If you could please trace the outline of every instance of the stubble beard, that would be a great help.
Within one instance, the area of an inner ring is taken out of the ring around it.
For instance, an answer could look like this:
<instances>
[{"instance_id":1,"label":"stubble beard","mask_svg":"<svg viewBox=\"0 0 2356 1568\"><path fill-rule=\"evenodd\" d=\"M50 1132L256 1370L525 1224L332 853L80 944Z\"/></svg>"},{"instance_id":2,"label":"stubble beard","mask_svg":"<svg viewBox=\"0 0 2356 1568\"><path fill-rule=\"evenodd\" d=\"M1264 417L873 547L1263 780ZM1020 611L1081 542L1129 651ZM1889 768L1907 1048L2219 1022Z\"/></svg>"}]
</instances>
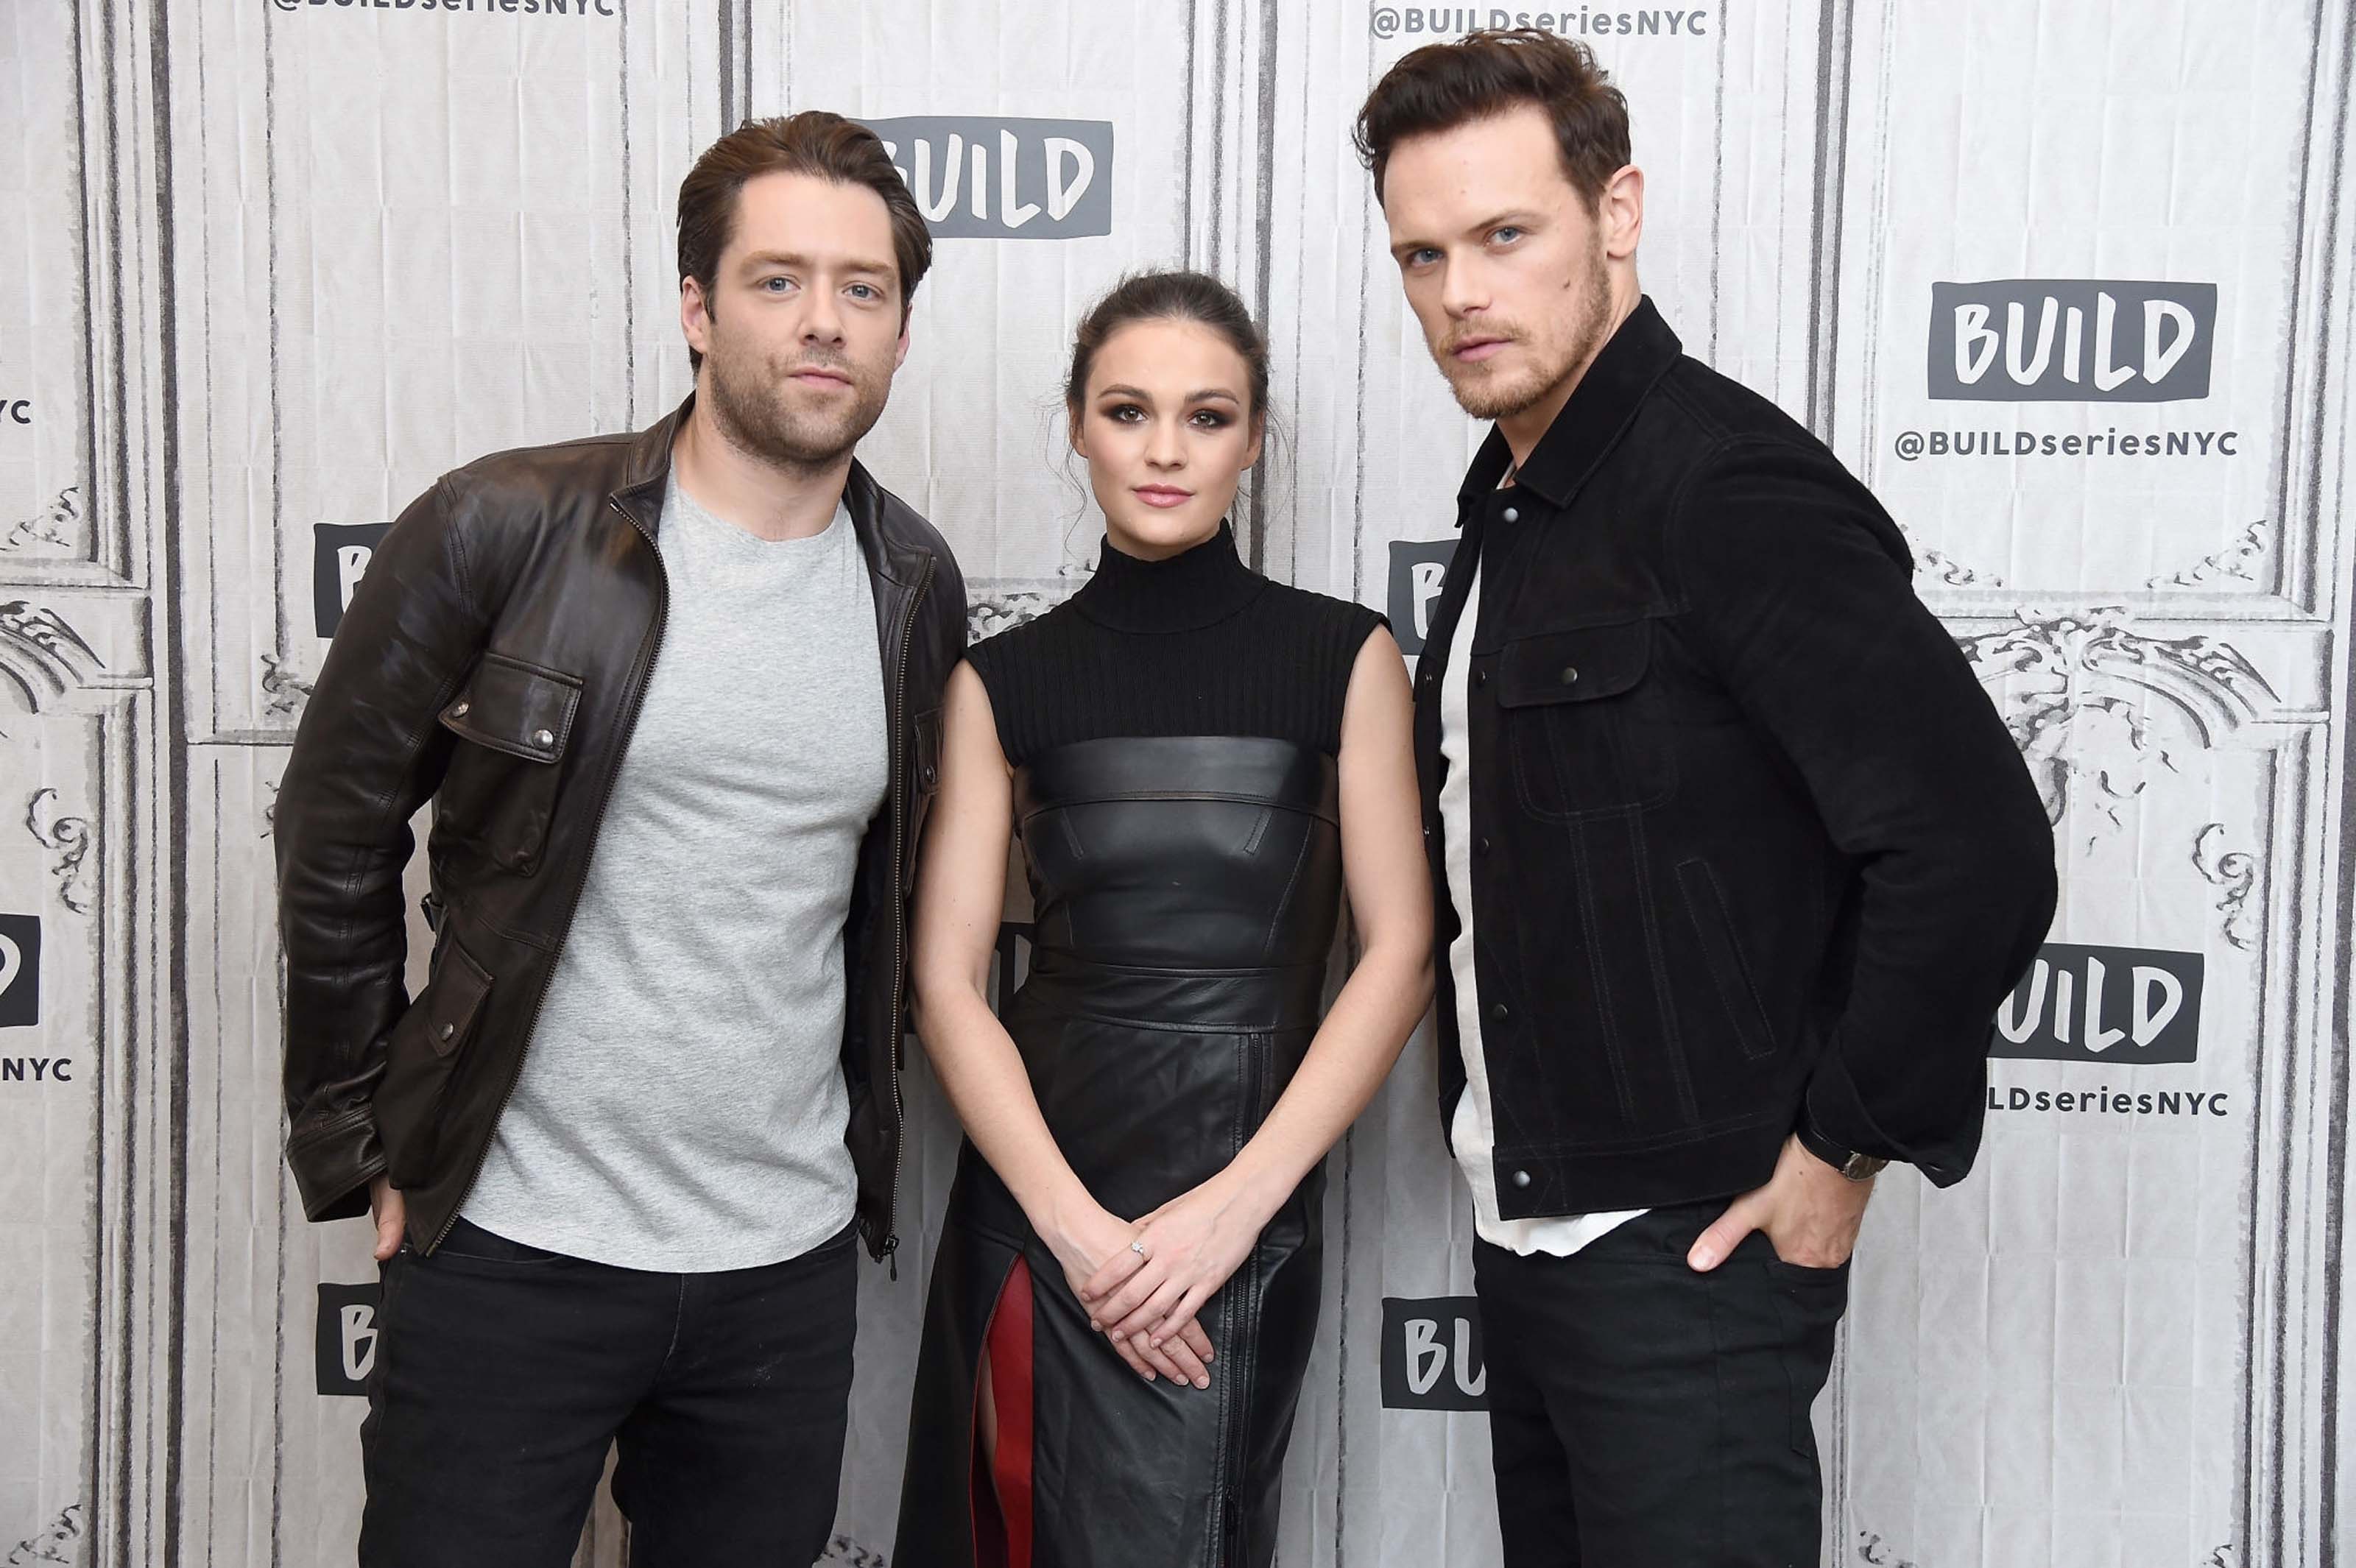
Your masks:
<instances>
[{"instance_id":1,"label":"stubble beard","mask_svg":"<svg viewBox=\"0 0 2356 1568\"><path fill-rule=\"evenodd\" d=\"M851 451L877 421L888 398L891 374L867 375L850 358L798 352L776 363L720 351L718 343L706 357L712 371L708 393L716 429L732 446L789 472L830 467ZM832 415L807 413L791 406L787 378L792 369L815 364L840 370L851 379L853 395L846 407Z\"/></svg>"},{"instance_id":2,"label":"stubble beard","mask_svg":"<svg viewBox=\"0 0 2356 1568\"><path fill-rule=\"evenodd\" d=\"M1460 406L1473 418L1491 421L1512 418L1544 401L1567 377L1591 359L1608 335L1612 311L1611 284L1601 244L1591 251L1578 285L1570 291L1575 315L1560 342L1560 352L1537 358L1516 374L1504 375L1490 370L1487 364L1460 365L1444 347L1438 359ZM1543 355L1543 345L1529 345L1537 352Z\"/></svg>"}]
</instances>

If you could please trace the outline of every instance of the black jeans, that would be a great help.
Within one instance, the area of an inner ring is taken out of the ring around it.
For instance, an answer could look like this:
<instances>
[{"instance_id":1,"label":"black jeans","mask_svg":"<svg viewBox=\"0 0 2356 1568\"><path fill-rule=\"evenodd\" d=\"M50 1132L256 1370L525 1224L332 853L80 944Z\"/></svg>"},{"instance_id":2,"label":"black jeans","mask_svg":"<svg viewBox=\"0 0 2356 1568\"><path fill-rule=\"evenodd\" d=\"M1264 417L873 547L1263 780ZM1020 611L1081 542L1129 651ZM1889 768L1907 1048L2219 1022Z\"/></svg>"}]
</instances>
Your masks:
<instances>
[{"instance_id":1,"label":"black jeans","mask_svg":"<svg viewBox=\"0 0 2356 1568\"><path fill-rule=\"evenodd\" d=\"M1483 1242L1474 1246L1505 1568L1617 1568L1644 1563L1685 1568L1812 1568L1819 1561L1821 1488L1809 1408L1828 1375L1836 1327L1847 1303L1847 1268L1813 1270L1781 1263L1763 1233L1753 1232L1712 1274L1696 1274L1684 1261L1688 1247L1726 1206L1718 1200L1654 1211L1622 1225L1569 1257L1521 1256Z\"/></svg>"},{"instance_id":2,"label":"black jeans","mask_svg":"<svg viewBox=\"0 0 2356 1568\"><path fill-rule=\"evenodd\" d=\"M808 1568L825 1549L835 1513L852 1370L856 1285L852 1231L796 1259L756 1268L684 1275L623 1269L523 1247L461 1221L431 1258L403 1249L384 1269L379 1339L361 1435L367 1496L358 1554L363 1568L559 1568L570 1563L610 1447L619 1442L614 1496L629 1522L633 1568L721 1564Z\"/></svg>"}]
</instances>

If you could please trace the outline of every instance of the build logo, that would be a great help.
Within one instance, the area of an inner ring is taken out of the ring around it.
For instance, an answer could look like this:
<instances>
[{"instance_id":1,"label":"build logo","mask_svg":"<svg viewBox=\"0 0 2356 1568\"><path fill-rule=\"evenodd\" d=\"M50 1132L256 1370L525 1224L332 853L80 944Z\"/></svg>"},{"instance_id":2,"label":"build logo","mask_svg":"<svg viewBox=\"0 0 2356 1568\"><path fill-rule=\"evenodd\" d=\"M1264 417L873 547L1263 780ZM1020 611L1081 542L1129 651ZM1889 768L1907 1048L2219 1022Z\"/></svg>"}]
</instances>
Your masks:
<instances>
[{"instance_id":1,"label":"build logo","mask_svg":"<svg viewBox=\"0 0 2356 1568\"><path fill-rule=\"evenodd\" d=\"M38 1024L42 930L39 916L26 914L0 914L0 1028L31 1027Z\"/></svg>"},{"instance_id":2,"label":"build logo","mask_svg":"<svg viewBox=\"0 0 2356 1568\"><path fill-rule=\"evenodd\" d=\"M2205 960L2198 954L2046 944L2027 976L1998 1010L1989 1054L2001 1058L2128 1064L2188 1063L2196 1061Z\"/></svg>"},{"instance_id":3,"label":"build logo","mask_svg":"<svg viewBox=\"0 0 2356 1568\"><path fill-rule=\"evenodd\" d=\"M1485 1373L1479 1308L1475 1296L1451 1296L1433 1298L1384 1298L1381 1339L1381 1391L1385 1408L1413 1410L1472 1411L1485 1409Z\"/></svg>"},{"instance_id":4,"label":"build logo","mask_svg":"<svg viewBox=\"0 0 2356 1568\"><path fill-rule=\"evenodd\" d=\"M1402 654L1411 657L1422 653L1449 565L1458 543L1454 539L1438 540L1410 540L1391 542L1387 613Z\"/></svg>"},{"instance_id":5,"label":"build logo","mask_svg":"<svg viewBox=\"0 0 2356 1568\"><path fill-rule=\"evenodd\" d=\"M378 1342L377 1309L380 1299L380 1285L374 1283L347 1285L324 1282L318 1285L316 1348L317 1392L323 1395L365 1395L367 1379L372 1368Z\"/></svg>"},{"instance_id":6,"label":"build logo","mask_svg":"<svg viewBox=\"0 0 2356 1568\"><path fill-rule=\"evenodd\" d=\"M1933 400L2140 403L2198 400L2209 396L2219 293L2215 283L2050 279L1933 283L1927 360L1929 395Z\"/></svg>"},{"instance_id":7,"label":"build logo","mask_svg":"<svg viewBox=\"0 0 2356 1568\"><path fill-rule=\"evenodd\" d=\"M332 638L378 546L391 525L388 523L355 525L315 525L314 598L316 635L323 638Z\"/></svg>"},{"instance_id":8,"label":"build logo","mask_svg":"<svg viewBox=\"0 0 2356 1568\"><path fill-rule=\"evenodd\" d=\"M1110 234L1114 126L1110 122L971 117L915 116L862 122L884 142L889 157L915 197L934 238L1064 239Z\"/></svg>"}]
</instances>

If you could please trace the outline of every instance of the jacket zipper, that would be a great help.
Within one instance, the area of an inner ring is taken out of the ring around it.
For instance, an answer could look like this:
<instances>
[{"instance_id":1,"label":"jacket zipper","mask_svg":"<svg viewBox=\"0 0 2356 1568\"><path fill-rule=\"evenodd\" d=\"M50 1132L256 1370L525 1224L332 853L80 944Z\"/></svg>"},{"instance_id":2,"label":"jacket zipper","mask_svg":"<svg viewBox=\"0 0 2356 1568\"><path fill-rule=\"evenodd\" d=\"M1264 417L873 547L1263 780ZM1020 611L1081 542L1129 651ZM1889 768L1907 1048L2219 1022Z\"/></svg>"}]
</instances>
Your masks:
<instances>
[{"instance_id":1,"label":"jacket zipper","mask_svg":"<svg viewBox=\"0 0 2356 1568\"><path fill-rule=\"evenodd\" d=\"M618 731L613 761L608 769L589 837L592 851L600 833L618 771L642 708L648 679L668 621L668 574L652 537L610 496L607 504L654 549L659 592L656 619L640 648L634 677L636 684L626 720ZM523 1041L494 1117L492 1138L486 1138L476 1157L467 1179L448 1216L426 1251L436 1251L456 1221L485 1162L498 1126L519 1084L523 1065L557 967L565 936L569 934L587 880L588 863L584 856L581 877L573 889L555 950L551 955L522 1038Z\"/></svg>"},{"instance_id":2,"label":"jacket zipper","mask_svg":"<svg viewBox=\"0 0 2356 1568\"><path fill-rule=\"evenodd\" d=\"M892 793L893 829L890 895L894 912L894 991L889 1023L889 1086L894 1122L894 1168L887 1190L881 1246L893 1281L896 1284L896 1192L905 1149L905 1125L899 1083L903 1033L902 1022L907 971L906 910L904 862L910 850L905 838L907 745L914 733L913 720L894 723L894 747L897 763ZM895 667L892 712L905 719L907 666L918 611L937 561L929 552L905 612Z\"/></svg>"}]
</instances>

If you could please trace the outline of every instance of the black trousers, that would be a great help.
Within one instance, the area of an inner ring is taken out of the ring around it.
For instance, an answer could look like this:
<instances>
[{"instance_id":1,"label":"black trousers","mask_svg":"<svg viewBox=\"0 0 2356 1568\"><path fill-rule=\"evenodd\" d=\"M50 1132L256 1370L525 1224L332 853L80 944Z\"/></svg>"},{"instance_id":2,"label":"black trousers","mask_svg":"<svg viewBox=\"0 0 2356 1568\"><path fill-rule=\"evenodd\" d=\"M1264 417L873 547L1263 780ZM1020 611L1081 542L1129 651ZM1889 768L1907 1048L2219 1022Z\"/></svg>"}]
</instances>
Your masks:
<instances>
[{"instance_id":1,"label":"black trousers","mask_svg":"<svg viewBox=\"0 0 2356 1568\"><path fill-rule=\"evenodd\" d=\"M1712 1274L1696 1274L1684 1257L1724 1201L1658 1210L1629 1221L1569 1257L1521 1256L1483 1242L1474 1247L1505 1568L1615 1568L1673 1563L1681 1568L1813 1568L1819 1562L1821 1487L1809 1407L1826 1379L1847 1287L1847 1267L1812 1270L1781 1263L1763 1233L1753 1233Z\"/></svg>"},{"instance_id":2,"label":"black trousers","mask_svg":"<svg viewBox=\"0 0 2356 1568\"><path fill-rule=\"evenodd\" d=\"M361 1435L367 1495L358 1556L362 1568L563 1568L571 1561L611 1444L619 1443L613 1493L629 1525L633 1568L808 1568L826 1548L836 1508L852 1369L856 1284L852 1232L788 1262L731 1272L678 1275L623 1269L523 1247L461 1221L431 1258L404 1250L384 1267L377 1347Z\"/></svg>"}]
</instances>

